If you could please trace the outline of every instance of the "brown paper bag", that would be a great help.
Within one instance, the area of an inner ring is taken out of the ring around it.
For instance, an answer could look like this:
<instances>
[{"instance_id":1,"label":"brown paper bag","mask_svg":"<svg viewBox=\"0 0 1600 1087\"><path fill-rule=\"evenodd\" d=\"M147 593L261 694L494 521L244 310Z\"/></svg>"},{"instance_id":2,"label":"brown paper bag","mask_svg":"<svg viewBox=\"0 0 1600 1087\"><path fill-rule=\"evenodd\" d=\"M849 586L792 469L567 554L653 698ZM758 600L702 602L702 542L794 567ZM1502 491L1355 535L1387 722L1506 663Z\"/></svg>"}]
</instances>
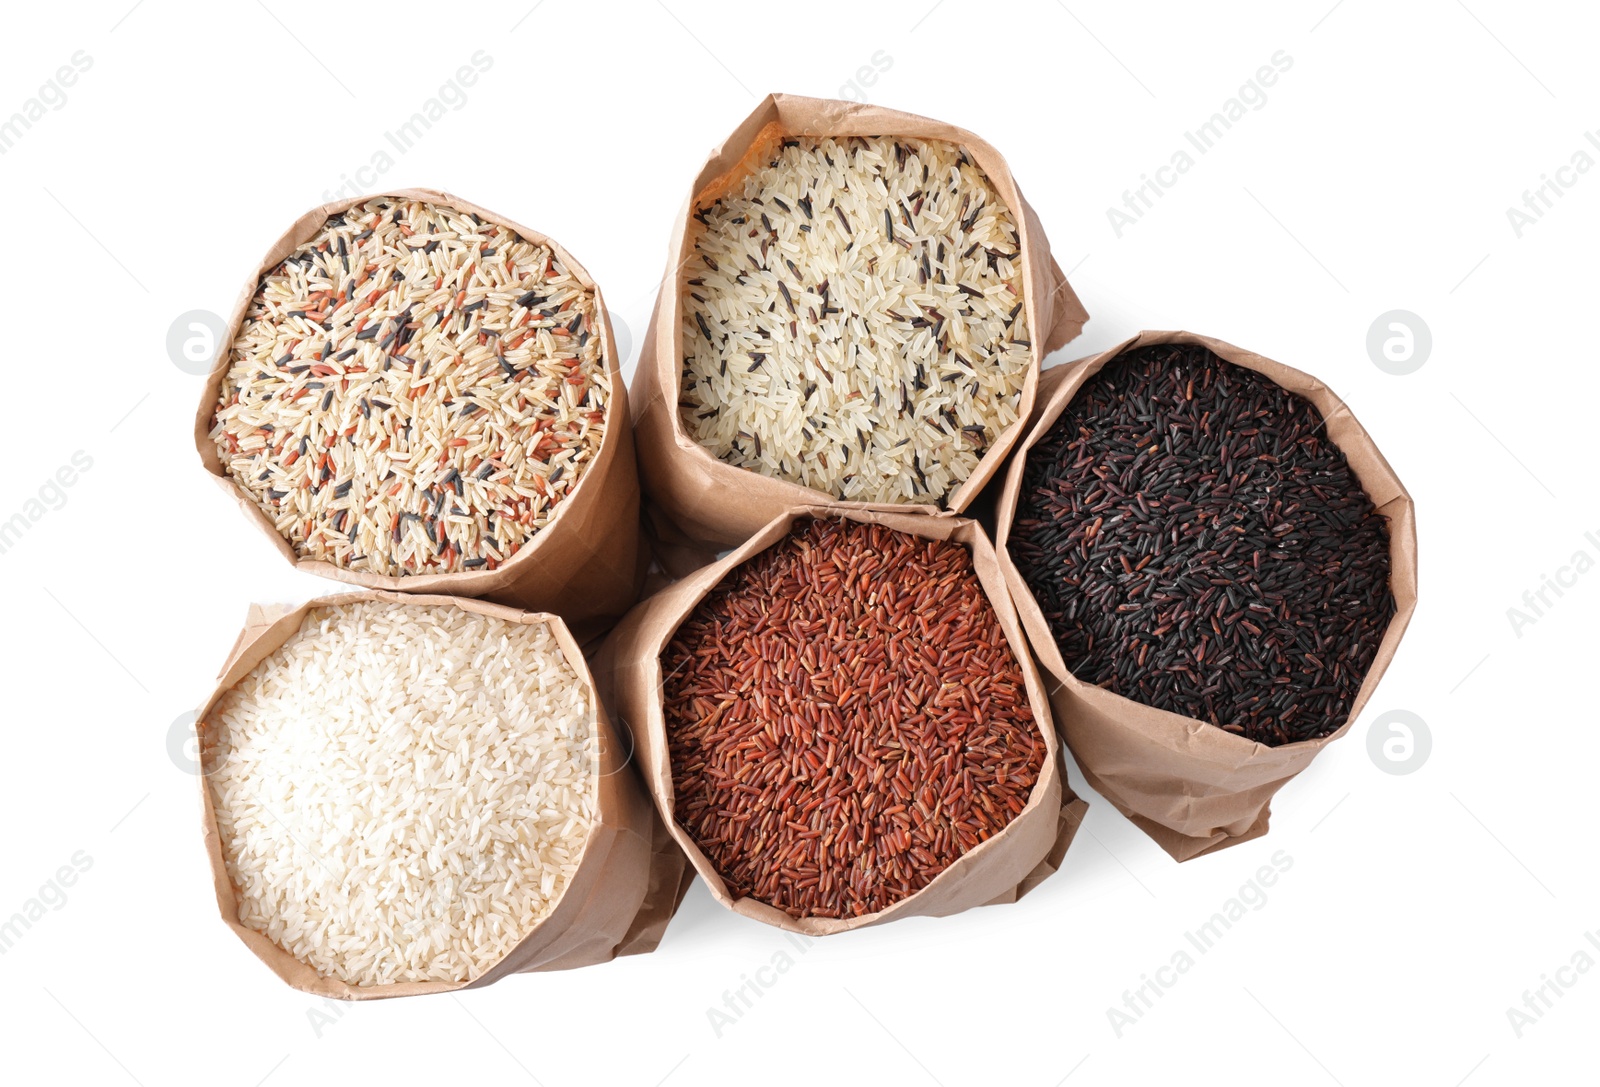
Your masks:
<instances>
[{"instance_id":1,"label":"brown paper bag","mask_svg":"<svg viewBox=\"0 0 1600 1087\"><path fill-rule=\"evenodd\" d=\"M450 194L428 189L402 189L330 202L303 214L269 249L245 283L228 319L228 329L205 385L195 419L195 442L203 465L221 487L236 500L244 514L271 539L282 557L304 571L367 588L485 598L515 607L555 612L565 617L580 638L587 639L609 626L638 599L646 556L641 540L638 481L627 396L608 313L598 286L568 250L542 234ZM218 395L229 368L229 352L262 277L301 245L315 236L329 217L379 195L447 205L514 231L533 244L548 245L584 285L594 291L612 392L605 435L596 458L547 526L497 569L398 577L347 569L316 559L299 557L249 495L225 473L210 435Z\"/></svg>"},{"instance_id":2,"label":"brown paper bag","mask_svg":"<svg viewBox=\"0 0 1600 1087\"><path fill-rule=\"evenodd\" d=\"M362 988L321 976L264 935L239 923L237 895L228 875L211 793L203 774L199 777L204 838L221 918L269 968L292 987L311 994L338 999L365 1000L479 988L512 973L563 969L605 962L617 956L653 951L694 876L653 809L631 764L632 741L611 722L579 646L559 616L517 610L472 599L366 591L319 598L295 608L254 605L211 694L198 711L196 726L203 760L208 749L205 721L223 695L297 632L307 612L314 608L375 600L418 605L447 605L517 623L549 623L577 676L596 691L596 719L601 741L596 818L576 873L549 915L496 965L470 983L412 982Z\"/></svg>"},{"instance_id":3,"label":"brown paper bag","mask_svg":"<svg viewBox=\"0 0 1600 1087\"><path fill-rule=\"evenodd\" d=\"M1088 316L1051 255L1046 235L1000 153L974 134L947 124L878 106L777 94L768 96L710 156L690 187L690 198L678 215L669 249L668 266L644 340L632 391L643 482L662 559L680 574L722 547L738 545L784 510L804 504L901 512L937 512L938 506L842 502L823 492L721 462L684 431L678 412L682 350L679 272L693 252L687 226L700 194L726 180L748 156L786 136L901 136L950 141L965 146L1010 208L1018 226L1033 357L1019 407L1019 422L999 435L966 481L949 495L945 508L960 513L995 474L1022 433L1035 398L1040 359L1077 336Z\"/></svg>"},{"instance_id":4,"label":"brown paper bag","mask_svg":"<svg viewBox=\"0 0 1600 1087\"><path fill-rule=\"evenodd\" d=\"M1051 683L1057 724L1088 782L1180 862L1267 833L1272 795L1307 766L1324 746L1348 732L1390 663L1416 606L1416 533L1412 499L1364 429L1339 398L1316 378L1264 357L1203 335L1181 332L1143 332L1102 353L1045 372L1038 405L1004 481L998 512L997 551L1028 637ZM1391 562L1390 585L1397 607L1343 727L1324 738L1268 747L1205 722L1148 706L1079 681L1070 674L1043 613L1007 551L1010 528L1019 504L1027 454L1043 437L1084 382L1123 352L1143 346L1173 344L1201 344L1227 361L1258 372L1312 402L1325 419L1327 432L1344 454L1378 512L1388 519Z\"/></svg>"},{"instance_id":5,"label":"brown paper bag","mask_svg":"<svg viewBox=\"0 0 1600 1087\"><path fill-rule=\"evenodd\" d=\"M635 607L604 643L595 663L603 688L615 691L615 711L637 739L637 758L648 789L667 828L718 901L735 912L790 931L818 936L914 916L945 916L984 904L1014 902L1058 869L1088 807L1067 785L1063 756L1054 732L1044 683L1032 661L989 540L976 522L964 518L805 506L781 513L736 551L668 587ZM750 897L734 899L704 853L673 817L674 795L663 707L660 655L683 621L728 572L785 537L794 521L803 516L827 517L835 515L903 531L923 538L955 541L971 552L976 573L1023 671L1032 710L1047 746L1047 756L1028 805L1003 830L956 860L920 891L879 912L849 919L797 918Z\"/></svg>"}]
</instances>

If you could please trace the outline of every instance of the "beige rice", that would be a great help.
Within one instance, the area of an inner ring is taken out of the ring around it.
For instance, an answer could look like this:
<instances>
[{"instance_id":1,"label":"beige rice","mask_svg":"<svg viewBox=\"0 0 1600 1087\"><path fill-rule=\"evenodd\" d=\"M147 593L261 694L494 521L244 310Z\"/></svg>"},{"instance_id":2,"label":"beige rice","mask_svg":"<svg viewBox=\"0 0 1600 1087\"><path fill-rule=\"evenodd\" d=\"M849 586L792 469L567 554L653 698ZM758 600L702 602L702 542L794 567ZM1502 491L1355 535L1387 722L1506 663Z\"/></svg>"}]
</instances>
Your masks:
<instances>
[{"instance_id":1,"label":"beige rice","mask_svg":"<svg viewBox=\"0 0 1600 1087\"><path fill-rule=\"evenodd\" d=\"M787 139L725 194L696 210L691 226L693 250L682 274L684 359L680 409L685 428L700 444L728 463L851 500L937 503L968 478L998 433L1015 424L1033 350L1027 330L1017 225L1010 210L966 150L949 142L887 137Z\"/></svg>"}]
</instances>

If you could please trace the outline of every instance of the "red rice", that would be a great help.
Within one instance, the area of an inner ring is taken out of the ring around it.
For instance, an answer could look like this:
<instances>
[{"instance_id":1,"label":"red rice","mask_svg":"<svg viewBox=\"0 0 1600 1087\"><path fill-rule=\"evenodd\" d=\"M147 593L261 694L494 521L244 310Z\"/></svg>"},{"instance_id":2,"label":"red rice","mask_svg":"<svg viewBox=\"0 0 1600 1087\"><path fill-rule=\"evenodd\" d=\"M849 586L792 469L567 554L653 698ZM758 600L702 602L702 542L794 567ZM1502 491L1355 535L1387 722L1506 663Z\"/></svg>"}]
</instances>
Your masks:
<instances>
[{"instance_id":1,"label":"red rice","mask_svg":"<svg viewBox=\"0 0 1600 1087\"><path fill-rule=\"evenodd\" d=\"M796 917L850 917L879 912L923 888L962 854L994 835L1024 809L1042 768L1046 747L1029 705L1024 678L963 546L853 521L801 519L786 538L735 571L703 600L662 654L665 711L677 820L700 846L735 897L752 896Z\"/></svg>"}]
</instances>

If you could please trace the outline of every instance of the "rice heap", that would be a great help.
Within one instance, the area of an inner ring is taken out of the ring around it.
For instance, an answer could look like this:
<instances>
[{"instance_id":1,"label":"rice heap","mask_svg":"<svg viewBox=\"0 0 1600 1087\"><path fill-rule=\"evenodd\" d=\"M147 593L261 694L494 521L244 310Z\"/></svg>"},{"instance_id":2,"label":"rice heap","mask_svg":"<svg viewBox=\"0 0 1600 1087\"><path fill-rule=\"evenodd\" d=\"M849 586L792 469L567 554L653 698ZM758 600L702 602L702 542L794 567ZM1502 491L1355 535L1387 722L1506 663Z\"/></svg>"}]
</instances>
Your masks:
<instances>
[{"instance_id":1,"label":"rice heap","mask_svg":"<svg viewBox=\"0 0 1600 1087\"><path fill-rule=\"evenodd\" d=\"M1200 343L1143 346L1122 354L1085 381L1028 456L1009 548L1073 674L1082 682L1156 708L1204 721L1267 747L1320 738L1344 726L1395 612L1388 527L1314 405L1261 373L1229 362Z\"/></svg>"},{"instance_id":2,"label":"rice heap","mask_svg":"<svg viewBox=\"0 0 1600 1087\"><path fill-rule=\"evenodd\" d=\"M1018 231L1011 212L964 148L947 142L882 136L786 139L760 168L695 213L694 244L682 280L684 354L680 409L685 428L695 440L725 462L854 501L937 503L968 478L995 437L1015 423L1031 358Z\"/></svg>"},{"instance_id":3,"label":"rice heap","mask_svg":"<svg viewBox=\"0 0 1600 1087\"><path fill-rule=\"evenodd\" d=\"M548 625L512 623L456 608L365 602L313 609L294 636L223 696L201 727L207 773L228 874L238 896L240 920L322 975L361 987L413 981L463 982L477 977L515 947L552 908L575 873L594 818L598 748L589 689L579 680Z\"/></svg>"},{"instance_id":4,"label":"rice heap","mask_svg":"<svg viewBox=\"0 0 1600 1087\"><path fill-rule=\"evenodd\" d=\"M676 819L705 854L734 898L752 897L796 917L848 918L879 912L920 891L965 853L1001 832L1030 802L1048 751L1029 701L1026 680L965 547L872 524L802 517L784 538L727 574L683 622L661 656L663 704Z\"/></svg>"},{"instance_id":5,"label":"rice heap","mask_svg":"<svg viewBox=\"0 0 1600 1087\"><path fill-rule=\"evenodd\" d=\"M320 232L262 279L232 346L211 433L224 469L255 501L299 556L391 576L496 568L547 525L599 452L610 395L594 296L551 250L467 212L420 201L379 196L330 218Z\"/></svg>"}]
</instances>

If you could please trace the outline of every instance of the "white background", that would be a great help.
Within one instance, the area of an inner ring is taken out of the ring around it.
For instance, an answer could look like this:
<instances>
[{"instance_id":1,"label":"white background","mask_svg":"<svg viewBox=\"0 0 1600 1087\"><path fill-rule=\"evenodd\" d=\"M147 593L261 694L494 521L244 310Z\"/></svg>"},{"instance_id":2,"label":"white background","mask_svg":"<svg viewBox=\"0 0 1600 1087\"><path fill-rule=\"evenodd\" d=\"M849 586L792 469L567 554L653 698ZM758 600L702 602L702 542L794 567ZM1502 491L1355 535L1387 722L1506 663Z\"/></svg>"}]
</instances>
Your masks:
<instances>
[{"instance_id":1,"label":"white background","mask_svg":"<svg viewBox=\"0 0 1600 1087\"><path fill-rule=\"evenodd\" d=\"M83 49L93 67L0 158L7 355L0 521L18 512L79 449L94 465L4 554L7 788L0 790L0 920L21 908L79 850L93 865L0 960L0 1035L7 1080L109 1083L473 1082L633 1084L730 1082L1110 1084L1153 1083L1519 1084L1587 1079L1600 969L1582 976L1519 1038L1506 1015L1600 930L1600 883L1593 864L1594 622L1600 572L1586 574L1519 636L1506 612L1581 549L1600 558L1592 404L1600 390L1591 335L1600 172L1583 175L1519 239L1505 211L1580 150L1595 113L1594 25L1571 26L1575 5L1446 0L1184 4L1051 3L642 3L625 11L569 0L501 4L121 3L14 7L0 45L0 119ZM869 99L975 129L1006 154L1093 320L1057 362L1104 348L1142 327L1202 330L1321 376L1353 407L1417 499L1423 603L1386 679L1355 729L1280 794L1269 837L1180 867L1097 797L1063 870L1021 903L819 940L720 1038L706 1012L786 946L776 931L723 912L696 886L656 954L574 972L521 976L467 995L327 1007L281 985L218 921L198 833L196 781L168 753L169 725L205 695L251 601L301 601L335 586L291 572L198 467L189 432L201 382L168 359L167 328L185 310L225 312L267 243L358 168L480 48L494 66L374 187L439 186L550 233L587 265L638 342L663 268L670 225L705 154L770 90ZM1119 239L1106 215L1280 49L1294 64L1253 110ZM1119 1038L1107 1014L1280 849L1293 863L1268 896ZM1410 377L1385 374L1367 355L1368 326L1396 307L1416 312L1432 328L1432 356ZM1368 726L1394 708L1419 713L1432 731L1432 756L1412 775L1385 774L1367 753ZM845 85L880 52L892 62L871 87Z\"/></svg>"}]
</instances>

